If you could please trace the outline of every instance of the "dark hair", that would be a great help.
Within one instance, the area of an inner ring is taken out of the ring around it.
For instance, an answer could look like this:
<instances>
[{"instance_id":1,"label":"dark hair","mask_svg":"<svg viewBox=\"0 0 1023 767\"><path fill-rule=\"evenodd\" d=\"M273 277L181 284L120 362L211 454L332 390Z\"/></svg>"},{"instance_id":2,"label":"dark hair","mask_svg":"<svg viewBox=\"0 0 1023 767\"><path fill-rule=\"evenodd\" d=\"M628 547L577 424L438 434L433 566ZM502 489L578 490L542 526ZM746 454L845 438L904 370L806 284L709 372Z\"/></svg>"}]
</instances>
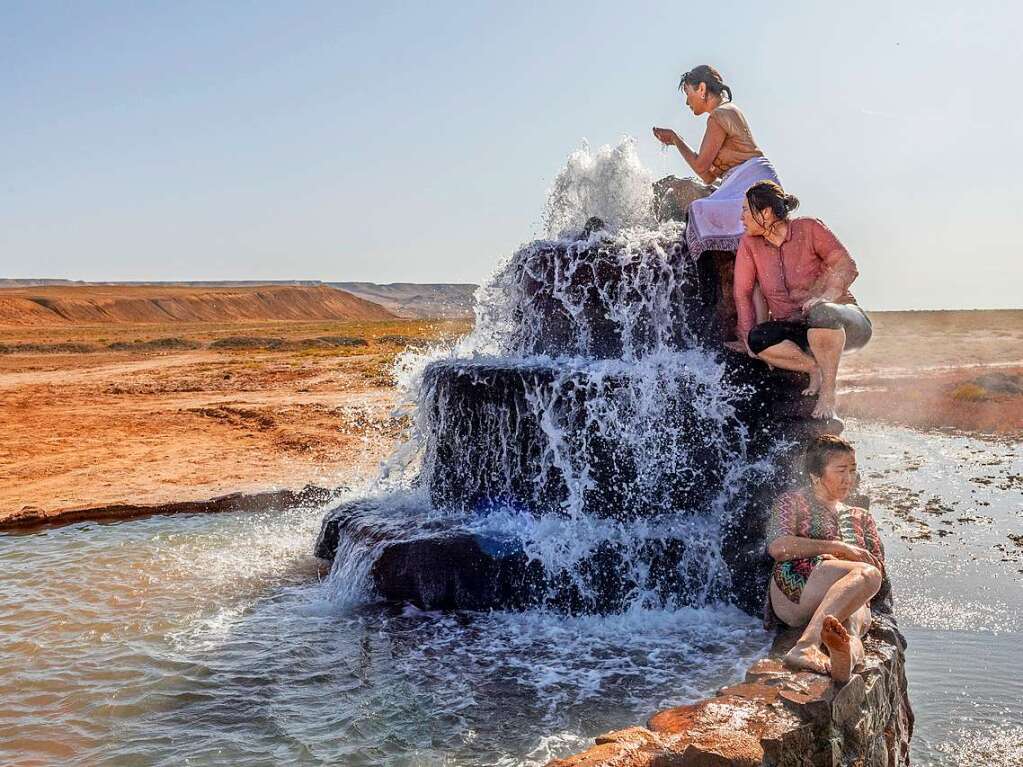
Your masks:
<instances>
[{"instance_id":1,"label":"dark hair","mask_svg":"<svg viewBox=\"0 0 1023 767\"><path fill-rule=\"evenodd\" d=\"M806 450L804 468L808 474L818 477L822 476L825 468L834 455L842 453L855 454L853 446L847 441L837 436L829 434L822 434L813 439Z\"/></svg>"},{"instance_id":2,"label":"dark hair","mask_svg":"<svg viewBox=\"0 0 1023 767\"><path fill-rule=\"evenodd\" d=\"M786 194L779 184L770 180L763 180L755 183L747 189L746 196L750 209L758 213L768 207L779 220L787 219L790 212L798 208L799 200L794 195Z\"/></svg>"},{"instance_id":3,"label":"dark hair","mask_svg":"<svg viewBox=\"0 0 1023 767\"><path fill-rule=\"evenodd\" d=\"M686 84L695 89L701 83L705 84L708 91L713 94L719 96L726 93L728 102L733 101L732 92L729 86L725 85L719 72L709 65L699 65L682 75L679 84L679 91L683 90Z\"/></svg>"}]
</instances>

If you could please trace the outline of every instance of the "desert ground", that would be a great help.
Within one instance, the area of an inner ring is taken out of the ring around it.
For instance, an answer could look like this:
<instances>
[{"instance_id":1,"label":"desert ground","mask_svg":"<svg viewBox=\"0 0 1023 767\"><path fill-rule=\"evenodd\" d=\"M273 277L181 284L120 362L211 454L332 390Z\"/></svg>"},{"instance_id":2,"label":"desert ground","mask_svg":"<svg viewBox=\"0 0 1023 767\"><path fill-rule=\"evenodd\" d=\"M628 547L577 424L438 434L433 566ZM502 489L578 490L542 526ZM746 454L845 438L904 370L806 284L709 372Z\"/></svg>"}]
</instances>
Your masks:
<instances>
[{"instance_id":1,"label":"desert ground","mask_svg":"<svg viewBox=\"0 0 1023 767\"><path fill-rule=\"evenodd\" d=\"M873 312L874 336L866 348L843 357L839 378L839 410L841 415L900 424L918 429L969 432L1005 440L1023 437L1023 310L1002 310L998 311L894 312Z\"/></svg>"},{"instance_id":2,"label":"desert ground","mask_svg":"<svg viewBox=\"0 0 1023 767\"><path fill-rule=\"evenodd\" d=\"M248 295L211 321L171 319L165 322L134 322L129 311L150 318L153 307L118 300L115 308L101 301L104 322L95 322L96 302L66 301L60 311L85 313L87 320L46 317L34 320L0 324L0 525L35 524L77 512L125 504L153 506L206 499L230 493L302 488L308 484L333 489L372 473L400 434L405 422L391 416L398 399L390 372L397 355L408 348L464 334L470 328L467 320L398 320L378 306L346 303L336 314L356 312L371 319L259 320L251 316L309 310L330 317L331 305L317 299L270 302L271 311ZM195 302L197 291L183 292L172 311L184 311ZM0 292L0 305L14 303L6 290Z\"/></svg>"},{"instance_id":3,"label":"desert ground","mask_svg":"<svg viewBox=\"0 0 1023 767\"><path fill-rule=\"evenodd\" d=\"M332 489L371 475L406 425L392 414L399 398L390 373L396 356L407 348L456 337L470 330L469 320L408 320L359 304L338 308L338 317L353 308L370 319L289 320L290 302L235 300L226 315L193 317L201 303L192 292L166 309L192 315L153 322L153 307L136 304L116 310L71 302L53 316L21 321L0 318L0 526L37 524L122 504L150 506L207 499L230 493L300 488L308 484ZM1023 311L876 313L874 341L845 360L841 373L840 413L860 418L886 420L923 429L953 429L1013 440L1023 434ZM0 290L0 306L12 306L15 291ZM258 319L268 306L276 306L274 319Z\"/></svg>"}]
</instances>

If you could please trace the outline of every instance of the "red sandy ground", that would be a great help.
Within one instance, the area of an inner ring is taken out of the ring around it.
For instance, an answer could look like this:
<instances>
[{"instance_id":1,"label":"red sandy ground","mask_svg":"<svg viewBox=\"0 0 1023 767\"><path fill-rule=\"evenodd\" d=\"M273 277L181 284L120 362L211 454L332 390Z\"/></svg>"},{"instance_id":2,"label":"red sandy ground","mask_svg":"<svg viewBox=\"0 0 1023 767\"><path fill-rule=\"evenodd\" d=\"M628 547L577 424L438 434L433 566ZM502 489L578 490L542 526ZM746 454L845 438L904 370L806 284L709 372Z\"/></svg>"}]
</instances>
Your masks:
<instances>
[{"instance_id":1,"label":"red sandy ground","mask_svg":"<svg viewBox=\"0 0 1023 767\"><path fill-rule=\"evenodd\" d=\"M382 307L346 292L323 286L280 286L202 288L183 286L87 286L47 286L0 289L0 325L28 327L62 326L98 323L225 322L283 320L378 320L394 319L394 315Z\"/></svg>"},{"instance_id":2,"label":"red sandy ground","mask_svg":"<svg viewBox=\"0 0 1023 767\"><path fill-rule=\"evenodd\" d=\"M458 335L469 329L466 322L387 321L299 323L265 322L201 324L193 323L49 327L42 331L0 326L0 344L37 343L85 343L102 348L109 343L175 337L203 344L227 336L297 339L332 336L364 338L368 346L278 351L102 351L90 353L0 353L0 523L30 506L40 518L53 518L66 511L124 503L153 504L206 499L231 492L299 488L309 483L331 488L373 473L401 433L402 423L389 417L397 399L388 373L395 356L411 341Z\"/></svg>"},{"instance_id":3,"label":"red sandy ground","mask_svg":"<svg viewBox=\"0 0 1023 767\"><path fill-rule=\"evenodd\" d=\"M232 335L297 339L330 335L366 338L367 347L270 351L145 351L0 354L0 521L31 506L45 519L66 511L121 503L152 504L205 499L230 492L300 487L308 483L331 487L369 475L389 452L403 425L389 418L397 397L387 374L394 357L405 344L394 335L417 339L457 335L468 330L468 323L412 321L342 322L221 321L199 322L81 324L70 322L31 327L0 324L0 344L84 342L100 348L110 343L176 337L201 343ZM1023 395L996 395L974 402L953 398L954 388L992 368L1023 373L1023 311L876 314L874 341L842 363L840 414L900 423L923 429L952 428L1015 438L1023 435Z\"/></svg>"},{"instance_id":4,"label":"red sandy ground","mask_svg":"<svg viewBox=\"0 0 1023 767\"><path fill-rule=\"evenodd\" d=\"M971 393L969 383L994 372L1014 377L1023 386L1023 310L997 311L893 312L873 314L875 336L863 350L844 357L840 372L839 411L841 415L885 421L927 430L957 430L1014 439L1023 437L1023 395L974 390L977 400L962 396Z\"/></svg>"}]
</instances>

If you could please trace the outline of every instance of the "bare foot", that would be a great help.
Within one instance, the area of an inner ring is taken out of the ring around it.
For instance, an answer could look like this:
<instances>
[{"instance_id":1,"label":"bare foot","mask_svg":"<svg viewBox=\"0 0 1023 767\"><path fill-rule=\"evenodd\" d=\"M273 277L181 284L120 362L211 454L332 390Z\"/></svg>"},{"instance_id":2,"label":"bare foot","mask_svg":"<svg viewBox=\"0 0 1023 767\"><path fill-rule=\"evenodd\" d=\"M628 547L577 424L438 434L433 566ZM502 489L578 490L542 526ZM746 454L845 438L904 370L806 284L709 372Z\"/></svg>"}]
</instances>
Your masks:
<instances>
[{"instance_id":1,"label":"bare foot","mask_svg":"<svg viewBox=\"0 0 1023 767\"><path fill-rule=\"evenodd\" d=\"M832 419L836 417L836 398L834 390L827 391L821 390L815 407L812 413L812 417L818 419Z\"/></svg>"},{"instance_id":2,"label":"bare foot","mask_svg":"<svg viewBox=\"0 0 1023 767\"><path fill-rule=\"evenodd\" d=\"M831 676L836 682L844 683L849 680L853 666L850 636L845 627L834 617L829 615L825 618L821 633L822 641L829 651L831 667Z\"/></svg>"},{"instance_id":3,"label":"bare foot","mask_svg":"<svg viewBox=\"0 0 1023 767\"><path fill-rule=\"evenodd\" d=\"M809 374L810 380L808 387L802 391L802 395L807 396L811 396L817 394L820 389L822 381L822 375L819 367L815 367Z\"/></svg>"},{"instance_id":4,"label":"bare foot","mask_svg":"<svg viewBox=\"0 0 1023 767\"><path fill-rule=\"evenodd\" d=\"M829 659L817 646L806 646L795 645L782 659L785 665L798 669L804 669L827 675L831 672Z\"/></svg>"}]
</instances>

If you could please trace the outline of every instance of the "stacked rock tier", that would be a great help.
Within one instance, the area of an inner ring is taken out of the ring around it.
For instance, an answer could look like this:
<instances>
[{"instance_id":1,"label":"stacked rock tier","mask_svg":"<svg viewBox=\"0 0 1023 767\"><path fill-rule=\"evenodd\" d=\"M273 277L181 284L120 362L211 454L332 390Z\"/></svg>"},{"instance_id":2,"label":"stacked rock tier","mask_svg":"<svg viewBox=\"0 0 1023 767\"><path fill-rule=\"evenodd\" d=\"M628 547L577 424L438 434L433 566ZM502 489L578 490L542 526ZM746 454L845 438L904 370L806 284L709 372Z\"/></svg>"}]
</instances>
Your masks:
<instances>
[{"instance_id":1,"label":"stacked rock tier","mask_svg":"<svg viewBox=\"0 0 1023 767\"><path fill-rule=\"evenodd\" d=\"M800 396L806 377L768 369L763 363L721 348L734 323L728 255L707 253L695 264L685 251L681 227L670 225L644 233L607 233L594 221L577 240L540 241L521 249L493 283L484 321L496 330L490 356L434 362L424 371L417 422L424 441L418 492L397 500L363 499L336 509L325 518L315 553L322 558L370 556L372 581L379 595L429 608L518 608L539 604L575 611L623 610L631 593L652 593L678 605L727 598L754 613L762 602L767 564L763 548L764 523L770 503L793 479L796 455L809 435L836 427L809 419L813 399ZM668 519L666 532L626 540L596 540L569 570L545 567L509 537L483 534L473 520L506 511L527 516L608 522L623 530ZM718 567L682 527L701 518L715 523L721 558L731 577L716 579L729 593L697 593L706 576L700 563Z\"/></svg>"},{"instance_id":2,"label":"stacked rock tier","mask_svg":"<svg viewBox=\"0 0 1023 767\"><path fill-rule=\"evenodd\" d=\"M728 354L723 363L728 386L742 394L727 401L728 414L706 412L708 403L716 404L706 382L675 365L653 370L645 382L660 388L656 423L644 423L643 403L634 400L652 396L651 391L635 391L635 378L630 381L597 365L533 362L513 366L481 362L449 361L431 364L424 376L425 401L420 403L427 426L423 479L435 506L470 511L506 504L539 514L557 512L574 500L573 513L622 520L653 516L666 510L696 513L710 509L714 499L721 496L735 455L754 462L787 438L804 429L813 400L800 396L801 380L793 374L765 371L762 365L744 356Z\"/></svg>"},{"instance_id":3,"label":"stacked rock tier","mask_svg":"<svg viewBox=\"0 0 1023 767\"><path fill-rule=\"evenodd\" d=\"M680 349L716 342L726 335L717 309L722 297L717 265L710 258L694 264L686 252L681 228L672 226L642 234L609 233L600 229L600 222L594 219L579 239L538 241L518 252L501 277L502 300L512 311L505 319L514 329L504 351L523 356L581 357L590 359L635 358L657 349Z\"/></svg>"}]
</instances>

